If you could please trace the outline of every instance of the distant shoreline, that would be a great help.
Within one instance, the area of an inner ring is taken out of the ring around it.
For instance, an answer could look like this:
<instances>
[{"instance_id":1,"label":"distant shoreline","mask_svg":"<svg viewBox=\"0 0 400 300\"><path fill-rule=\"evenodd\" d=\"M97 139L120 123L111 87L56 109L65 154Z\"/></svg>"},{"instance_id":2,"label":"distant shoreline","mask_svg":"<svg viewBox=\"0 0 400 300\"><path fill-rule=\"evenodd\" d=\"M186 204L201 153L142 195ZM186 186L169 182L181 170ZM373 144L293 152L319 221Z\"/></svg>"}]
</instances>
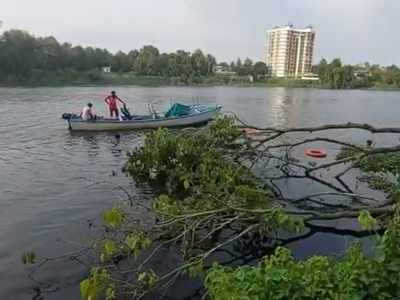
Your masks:
<instances>
[{"instance_id":1,"label":"distant shoreline","mask_svg":"<svg viewBox=\"0 0 400 300\"><path fill-rule=\"evenodd\" d=\"M11 82L0 82L0 87L5 88L14 88L23 87L27 88L50 87L89 87L112 86L126 86L149 87L216 87L220 86L231 87L272 87L295 88L324 89L335 90L318 82L290 79L286 79L272 78L253 82L249 82L248 77L236 77L232 78L220 76L194 78L185 82L180 78L172 77L150 76L139 76L127 74L113 74L104 76L100 79L94 80L76 79L78 80L61 78L57 79L27 80ZM400 91L400 88L395 86L373 86L371 87L366 87L339 89L336 90L365 90L388 91Z\"/></svg>"}]
</instances>

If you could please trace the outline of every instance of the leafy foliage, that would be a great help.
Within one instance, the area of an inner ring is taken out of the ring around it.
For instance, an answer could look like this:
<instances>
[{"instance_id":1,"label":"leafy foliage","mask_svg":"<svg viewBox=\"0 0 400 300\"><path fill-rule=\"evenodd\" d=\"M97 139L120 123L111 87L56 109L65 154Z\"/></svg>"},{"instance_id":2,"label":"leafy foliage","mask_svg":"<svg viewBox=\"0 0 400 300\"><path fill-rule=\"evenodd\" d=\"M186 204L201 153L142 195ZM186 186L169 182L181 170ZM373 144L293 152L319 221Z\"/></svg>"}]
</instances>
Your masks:
<instances>
[{"instance_id":1,"label":"leafy foliage","mask_svg":"<svg viewBox=\"0 0 400 300\"><path fill-rule=\"evenodd\" d=\"M101 252L100 257L100 261L103 262L108 262L112 257L118 253L118 248L116 244L113 240L105 239L107 240L102 241L101 246L102 251Z\"/></svg>"},{"instance_id":2,"label":"leafy foliage","mask_svg":"<svg viewBox=\"0 0 400 300\"><path fill-rule=\"evenodd\" d=\"M377 190L380 190L386 193L395 200L399 199L400 187L399 177L400 175L400 152L394 152L392 153L382 153L366 156L358 161L357 166L362 172L366 174L365 178L370 187ZM345 147L339 153L336 158L341 159L353 157L355 161L361 157L362 153L358 150Z\"/></svg>"},{"instance_id":3,"label":"leafy foliage","mask_svg":"<svg viewBox=\"0 0 400 300\"><path fill-rule=\"evenodd\" d=\"M34 264L36 261L36 254L34 252L30 251L28 252L24 252L21 257L23 264Z\"/></svg>"},{"instance_id":4,"label":"leafy foliage","mask_svg":"<svg viewBox=\"0 0 400 300\"><path fill-rule=\"evenodd\" d=\"M120 209L119 209L115 207L110 210L103 213L103 220L107 226L109 226L112 228L117 228L122 225L123 219L123 215Z\"/></svg>"},{"instance_id":5,"label":"leafy foliage","mask_svg":"<svg viewBox=\"0 0 400 300\"><path fill-rule=\"evenodd\" d=\"M25 31L12 29L0 35L0 80L7 82L28 82L38 76L46 77L55 76L70 80L83 79L82 74L86 75L86 80L97 81L103 79L100 69L105 66L110 66L113 72L122 73L133 72L138 75L177 77L183 82L191 81L194 77L211 76L217 60L211 54L204 54L201 50L197 50L192 53L180 50L175 53L160 53L158 49L150 45L145 46L139 50L133 50L126 53L118 51L115 55L104 49L88 47L74 46L67 43L60 44L53 36L36 38Z\"/></svg>"},{"instance_id":6,"label":"leafy foliage","mask_svg":"<svg viewBox=\"0 0 400 300\"><path fill-rule=\"evenodd\" d=\"M232 150L238 151L243 146L236 142L241 133L233 125L233 120L229 118L221 118L204 131L176 134L164 129L150 133L146 140L144 147L129 154L129 159L125 171L139 182L147 182L156 187L162 188L169 196L190 195L194 196L212 192L214 195L225 194L240 196L244 193L251 195L252 201L257 201L266 194L258 188L254 177L251 172L241 165L230 160L227 154Z\"/></svg>"},{"instance_id":7,"label":"leafy foliage","mask_svg":"<svg viewBox=\"0 0 400 300\"><path fill-rule=\"evenodd\" d=\"M259 266L228 267L211 263L219 258L219 251L229 253L235 263L248 255L248 250L265 250L265 243L272 248L306 236L305 227L311 228L314 220L330 220L343 216L341 208L333 213L325 213L313 208L294 210L274 194L272 188L254 174L249 166L250 150L254 150L235 125L232 118L222 116L209 126L198 130L189 129L177 132L163 129L149 133L142 147L134 149L129 155L124 171L138 183L153 187L158 195L146 204L131 199L129 207L119 206L103 213L104 231L100 239L94 244L98 259L90 274L81 284L81 293L84 300L107 299L136 299L170 286L182 275L205 279L205 286L211 299L256 299L260 300L291 299L307 300L322 299L398 299L400 295L400 210L393 205L375 208L374 217L379 208L383 213L376 220L368 210L371 206L356 206L351 211L351 216L359 212L358 221L364 231L375 233L376 249L372 255L365 255L360 244L353 245L340 260L322 256L315 256L303 261L296 261L288 249L281 247L275 248L275 254L264 258ZM359 169L371 176L392 175L396 179L387 186L393 199L400 199L400 186L398 182L397 156L365 155L369 152L344 149L337 158L351 158L359 162ZM165 270L159 270L158 261L163 250L172 250L177 259ZM288 232L296 236L285 239L278 236L278 232L286 236ZM138 214L137 208L148 210L144 217ZM375 187L385 187L384 177L381 182L377 182ZM28 255L23 255L25 262L35 261ZM380 237L382 226L387 229ZM237 252L244 252L243 256L236 256Z\"/></svg>"},{"instance_id":8,"label":"leafy foliage","mask_svg":"<svg viewBox=\"0 0 400 300\"><path fill-rule=\"evenodd\" d=\"M146 272L142 272L138 274L138 281L141 286L141 288L147 290L147 289L151 289L156 283L159 278L158 277L154 271L150 270Z\"/></svg>"},{"instance_id":9,"label":"leafy foliage","mask_svg":"<svg viewBox=\"0 0 400 300\"><path fill-rule=\"evenodd\" d=\"M115 287L111 280L110 274L105 269L99 268L94 268L91 273L89 277L81 282L80 287L80 292L83 299L90 300L95 300L102 299L102 296L105 295L107 300L112 300L116 299L114 287Z\"/></svg>"},{"instance_id":10,"label":"leafy foliage","mask_svg":"<svg viewBox=\"0 0 400 300\"><path fill-rule=\"evenodd\" d=\"M142 232L133 232L129 234L128 234L125 239L125 243L132 255L133 253L134 257L138 257L139 252L146 249L150 247L151 243L151 240Z\"/></svg>"},{"instance_id":11,"label":"leafy foliage","mask_svg":"<svg viewBox=\"0 0 400 300\"><path fill-rule=\"evenodd\" d=\"M360 65L343 65L340 59L336 58L329 63L324 59L321 60L319 64L315 66L315 70L318 74L321 82L323 85L333 89L353 88L374 87L391 87L395 88L400 86L400 69L394 65L385 67L377 65L371 65L367 63Z\"/></svg>"},{"instance_id":12,"label":"leafy foliage","mask_svg":"<svg viewBox=\"0 0 400 300\"><path fill-rule=\"evenodd\" d=\"M400 278L398 274L400 267L400 211L398 207L383 236L376 236L376 246L373 255L364 255L361 245L357 244L347 250L346 254L340 261L321 256L314 256L306 260L297 262L293 257L288 249L278 247L273 255L265 258L258 267L244 266L236 268L226 267L216 264L209 270L205 282L211 299L264 299L268 300L289 299L311 299L398 299L400 295ZM400 156L398 153L373 155L362 157L363 152L345 147L336 159L342 159L352 157L355 161L359 160L358 168L370 176L370 185L388 192L392 198L398 199L399 190L397 181L389 181L387 173L398 179L399 172L399 161ZM378 221L372 217L369 211L365 210L359 214L358 221L364 230L374 230L378 228Z\"/></svg>"},{"instance_id":13,"label":"leafy foliage","mask_svg":"<svg viewBox=\"0 0 400 300\"><path fill-rule=\"evenodd\" d=\"M241 209L244 215L243 209L266 209L264 214L252 215L252 221L265 225L264 229L284 225L292 229L301 227L301 223L294 218L290 218L277 208L271 206L274 196L269 188L259 186L258 180L250 170L242 164L232 159L234 154L244 150L245 144L239 142L241 133L235 126L232 118L222 117L205 129L194 132L175 133L162 129L149 134L143 147L129 154L129 159L124 171L137 181L152 185L165 193L157 198L153 205L153 209L162 218L209 211L224 210L223 214L228 215L235 213L235 209Z\"/></svg>"},{"instance_id":14,"label":"leafy foliage","mask_svg":"<svg viewBox=\"0 0 400 300\"><path fill-rule=\"evenodd\" d=\"M376 229L378 224L376 219L372 217L369 211L364 210L359 214L358 221L362 228L366 230L371 230Z\"/></svg>"},{"instance_id":15,"label":"leafy foliage","mask_svg":"<svg viewBox=\"0 0 400 300\"><path fill-rule=\"evenodd\" d=\"M105 227L108 229L104 232L105 237L95 243L99 258L98 263L92 268L89 276L81 282L80 288L83 299L88 300L104 299L111 300L118 299L128 289L120 282L124 283L123 276L115 272L119 262L123 259L127 260L132 259L135 261L141 251L148 249L151 245L152 241L146 233L133 228L128 218L122 210L118 209L110 212L110 214L117 214L119 222L117 226ZM138 283L137 287L138 291L149 289L154 285L157 279L157 275L152 270L138 274ZM131 290L133 285L127 284ZM114 222L114 218L110 219Z\"/></svg>"},{"instance_id":16,"label":"leafy foliage","mask_svg":"<svg viewBox=\"0 0 400 300\"><path fill-rule=\"evenodd\" d=\"M400 222L398 211L395 217L386 232L378 241L377 253L372 257L365 256L359 245L354 246L348 250L346 255L339 261L333 260L327 257L314 256L304 261L296 262L288 249L278 247L274 255L267 257L258 267L244 266L237 268L223 267L217 264L209 271L205 282L211 299L261 299L269 300L288 299L333 299L398 299L400 295L400 279L398 271L400 270Z\"/></svg>"},{"instance_id":17,"label":"leafy foliage","mask_svg":"<svg viewBox=\"0 0 400 300\"><path fill-rule=\"evenodd\" d=\"M149 185L160 193L152 202L151 209L159 223L151 229L140 230L140 222L136 222L129 213L120 208L114 208L104 213L103 217L107 230L103 239L96 244L100 257L99 267L109 271L110 281L118 287L117 297L122 290L132 295L142 295L167 279L178 271L193 277L199 277L205 274L205 259L225 244L240 238L241 233L255 234L261 237L279 228L294 232L300 232L304 225L301 218L290 217L280 208L273 205L275 197L268 186L262 186L250 169L236 159L236 154L246 150L246 144L241 142L242 134L236 127L232 118L222 116L209 126L202 129L177 132L163 129L149 133L143 146L128 154L128 161L124 169L127 175L132 177L138 183ZM181 255L182 263L167 276L151 270L138 268L126 273L134 280L128 284L121 284L112 266L122 259L135 259L148 249L155 252L161 244L165 243L176 248ZM230 234L220 235L224 229ZM233 225L230 229L226 230L226 225Z\"/></svg>"},{"instance_id":18,"label":"leafy foliage","mask_svg":"<svg viewBox=\"0 0 400 300\"><path fill-rule=\"evenodd\" d=\"M362 160L359 166L362 171L369 172L389 172L393 174L400 174L400 153L394 152L395 153L379 154L370 156Z\"/></svg>"}]
</instances>

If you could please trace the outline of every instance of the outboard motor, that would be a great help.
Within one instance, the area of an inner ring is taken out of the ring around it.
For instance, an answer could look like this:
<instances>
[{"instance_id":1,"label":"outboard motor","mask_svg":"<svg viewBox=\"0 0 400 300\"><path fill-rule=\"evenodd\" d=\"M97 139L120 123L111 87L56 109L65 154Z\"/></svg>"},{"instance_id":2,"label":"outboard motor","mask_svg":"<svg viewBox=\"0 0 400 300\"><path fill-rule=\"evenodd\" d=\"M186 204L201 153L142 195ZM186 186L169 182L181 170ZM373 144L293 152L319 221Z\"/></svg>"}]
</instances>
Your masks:
<instances>
[{"instance_id":1,"label":"outboard motor","mask_svg":"<svg viewBox=\"0 0 400 300\"><path fill-rule=\"evenodd\" d=\"M62 117L62 119L66 120L75 119L79 118L79 115L71 113L63 113L61 117Z\"/></svg>"},{"instance_id":2,"label":"outboard motor","mask_svg":"<svg viewBox=\"0 0 400 300\"><path fill-rule=\"evenodd\" d=\"M128 108L125 105L121 108L120 109L122 116L122 118L125 120L131 120L133 117L130 112Z\"/></svg>"}]
</instances>

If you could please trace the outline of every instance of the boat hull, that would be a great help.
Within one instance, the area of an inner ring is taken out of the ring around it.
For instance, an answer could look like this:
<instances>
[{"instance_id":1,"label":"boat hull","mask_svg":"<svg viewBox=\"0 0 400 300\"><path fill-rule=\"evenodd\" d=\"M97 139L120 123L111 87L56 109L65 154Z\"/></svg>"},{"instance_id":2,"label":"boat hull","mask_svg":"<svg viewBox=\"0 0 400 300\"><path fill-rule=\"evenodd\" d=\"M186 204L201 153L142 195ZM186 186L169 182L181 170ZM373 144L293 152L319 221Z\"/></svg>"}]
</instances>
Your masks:
<instances>
[{"instance_id":1,"label":"boat hull","mask_svg":"<svg viewBox=\"0 0 400 300\"><path fill-rule=\"evenodd\" d=\"M221 109L221 107L217 107L214 109L182 117L135 120L119 121L120 120L103 119L91 121L84 121L80 119L73 119L67 120L69 124L69 129L73 131L117 131L141 129L148 129L164 127L184 127L202 124L207 122L214 118Z\"/></svg>"}]
</instances>

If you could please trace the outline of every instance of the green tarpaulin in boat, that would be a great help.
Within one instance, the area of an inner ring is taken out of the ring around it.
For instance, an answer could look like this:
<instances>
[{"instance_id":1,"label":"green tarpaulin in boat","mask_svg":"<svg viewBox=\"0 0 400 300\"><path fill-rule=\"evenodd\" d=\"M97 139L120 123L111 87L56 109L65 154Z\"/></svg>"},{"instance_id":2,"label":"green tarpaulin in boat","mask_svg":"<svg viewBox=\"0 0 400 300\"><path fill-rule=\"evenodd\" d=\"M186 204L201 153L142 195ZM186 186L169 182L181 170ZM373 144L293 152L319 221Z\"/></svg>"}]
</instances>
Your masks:
<instances>
[{"instance_id":1,"label":"green tarpaulin in boat","mask_svg":"<svg viewBox=\"0 0 400 300\"><path fill-rule=\"evenodd\" d=\"M175 103L165 114L165 117L176 117L180 116L187 115L190 113L191 109L191 107L179 103Z\"/></svg>"}]
</instances>

